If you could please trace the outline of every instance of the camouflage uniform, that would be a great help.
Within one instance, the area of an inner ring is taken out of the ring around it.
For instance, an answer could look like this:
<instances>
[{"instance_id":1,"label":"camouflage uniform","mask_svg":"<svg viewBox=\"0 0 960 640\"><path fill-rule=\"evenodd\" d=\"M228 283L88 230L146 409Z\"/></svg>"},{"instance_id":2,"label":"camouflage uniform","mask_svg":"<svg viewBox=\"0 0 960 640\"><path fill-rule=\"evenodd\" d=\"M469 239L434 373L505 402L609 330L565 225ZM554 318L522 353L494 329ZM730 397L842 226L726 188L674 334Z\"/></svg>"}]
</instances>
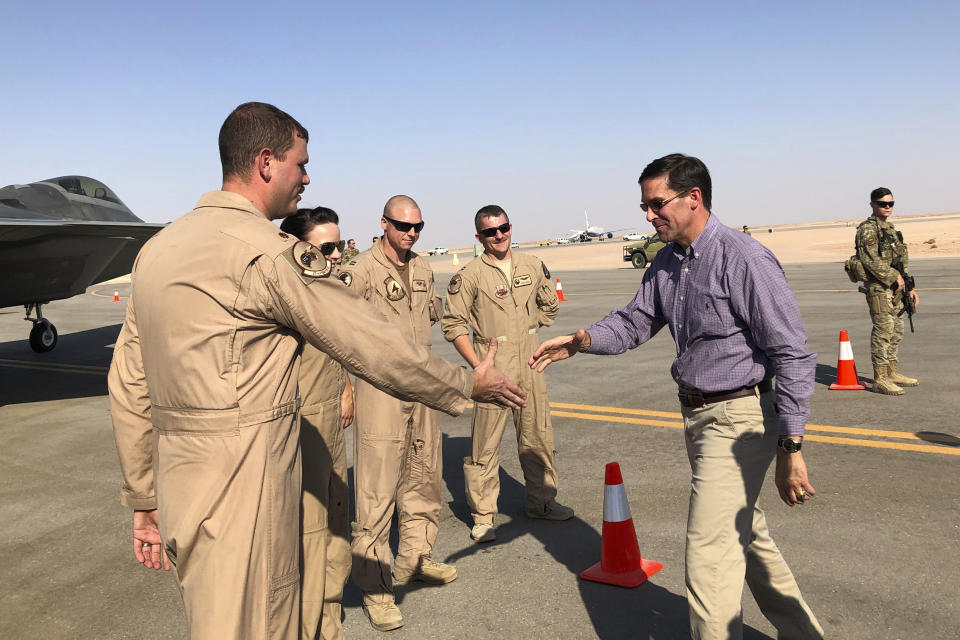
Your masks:
<instances>
[{"instance_id":1,"label":"camouflage uniform","mask_svg":"<svg viewBox=\"0 0 960 640\"><path fill-rule=\"evenodd\" d=\"M856 240L857 255L865 268L866 280L861 289L865 294L873 325L871 336L871 356L876 378L884 377L883 372L893 366L893 380L899 384L904 384L896 372L898 357L898 347L903 337L904 327L902 292L895 287L900 273L891 265L899 258L903 266L904 273L908 274L908 248L892 223L872 215L858 226Z\"/></svg>"},{"instance_id":2,"label":"camouflage uniform","mask_svg":"<svg viewBox=\"0 0 960 640\"><path fill-rule=\"evenodd\" d=\"M360 252L359 249L347 247L342 253L341 260L341 264L345 265L358 256Z\"/></svg>"}]
</instances>

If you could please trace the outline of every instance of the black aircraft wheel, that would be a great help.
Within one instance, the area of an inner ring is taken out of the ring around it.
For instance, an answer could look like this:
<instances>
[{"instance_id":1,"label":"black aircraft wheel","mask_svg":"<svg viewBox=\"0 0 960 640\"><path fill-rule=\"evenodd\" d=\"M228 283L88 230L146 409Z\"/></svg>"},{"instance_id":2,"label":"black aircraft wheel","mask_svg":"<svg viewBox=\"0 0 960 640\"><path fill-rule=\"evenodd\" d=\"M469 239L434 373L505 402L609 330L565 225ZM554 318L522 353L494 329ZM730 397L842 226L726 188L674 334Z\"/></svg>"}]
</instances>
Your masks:
<instances>
[{"instance_id":1,"label":"black aircraft wheel","mask_svg":"<svg viewBox=\"0 0 960 640\"><path fill-rule=\"evenodd\" d=\"M56 329L53 324L46 320L42 320L35 323L30 333L29 340L31 348L36 352L41 353L50 351L56 346L58 339L58 334Z\"/></svg>"},{"instance_id":2,"label":"black aircraft wheel","mask_svg":"<svg viewBox=\"0 0 960 640\"><path fill-rule=\"evenodd\" d=\"M642 269L647 265L647 260L643 251L637 251L632 254L631 261L634 268L638 269Z\"/></svg>"}]
</instances>

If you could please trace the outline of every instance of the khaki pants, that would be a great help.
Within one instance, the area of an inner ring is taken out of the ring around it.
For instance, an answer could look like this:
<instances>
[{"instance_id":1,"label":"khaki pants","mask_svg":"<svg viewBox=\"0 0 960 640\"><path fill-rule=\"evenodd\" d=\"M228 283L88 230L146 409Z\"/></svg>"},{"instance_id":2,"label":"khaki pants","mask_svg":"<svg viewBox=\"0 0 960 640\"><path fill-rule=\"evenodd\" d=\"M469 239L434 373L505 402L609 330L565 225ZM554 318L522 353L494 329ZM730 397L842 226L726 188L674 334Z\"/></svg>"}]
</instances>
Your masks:
<instances>
[{"instance_id":1,"label":"khaki pants","mask_svg":"<svg viewBox=\"0 0 960 640\"><path fill-rule=\"evenodd\" d=\"M363 591L365 604L389 603L394 601L389 534L392 516L396 509L399 528L399 542L395 565L398 572L409 573L418 567L421 556L430 556L437 537L441 502L442 472L441 437L436 412L419 403L405 402L381 392L359 379L356 388L356 418L354 470L356 520L353 525L353 581Z\"/></svg>"},{"instance_id":2,"label":"khaki pants","mask_svg":"<svg viewBox=\"0 0 960 640\"><path fill-rule=\"evenodd\" d=\"M258 424L237 427L244 419L231 411L207 412L201 417L190 411L165 410L154 406L153 419L159 434L157 445L157 492L161 534L184 602L190 639L297 639L299 632L299 521L301 478L297 416L293 406L276 408L274 415L290 411L281 417ZM205 424L201 432L195 426L200 420Z\"/></svg>"},{"instance_id":3,"label":"khaki pants","mask_svg":"<svg viewBox=\"0 0 960 640\"><path fill-rule=\"evenodd\" d=\"M545 379L542 374L534 374L527 367L516 380L527 393L528 407L518 410L512 410L485 403L476 403L474 410L472 433L472 456L464 459L464 469L466 496L475 524L494 524L500 487L499 472L499 450L508 417L512 415L517 437L519 458L524 477L526 490L526 507L535 509L553 501L557 493L558 479L555 462L554 437L549 410Z\"/></svg>"},{"instance_id":4,"label":"khaki pants","mask_svg":"<svg viewBox=\"0 0 960 640\"><path fill-rule=\"evenodd\" d=\"M341 619L343 589L351 567L349 534L348 494L346 454L339 399L335 399L317 407L319 411L301 417L302 486L301 581L301 639L342 640L344 636Z\"/></svg>"},{"instance_id":5,"label":"khaki pants","mask_svg":"<svg viewBox=\"0 0 960 640\"><path fill-rule=\"evenodd\" d=\"M745 578L761 610L783 639L819 639L823 637L822 629L801 595L798 585L768 532L764 515L757 502L765 475L776 454L778 423L773 391L759 397L753 396L710 404L696 409L683 407L686 443L692 474L686 542L686 580L690 617L691 636L694 640L742 638L741 594Z\"/></svg>"}]
</instances>

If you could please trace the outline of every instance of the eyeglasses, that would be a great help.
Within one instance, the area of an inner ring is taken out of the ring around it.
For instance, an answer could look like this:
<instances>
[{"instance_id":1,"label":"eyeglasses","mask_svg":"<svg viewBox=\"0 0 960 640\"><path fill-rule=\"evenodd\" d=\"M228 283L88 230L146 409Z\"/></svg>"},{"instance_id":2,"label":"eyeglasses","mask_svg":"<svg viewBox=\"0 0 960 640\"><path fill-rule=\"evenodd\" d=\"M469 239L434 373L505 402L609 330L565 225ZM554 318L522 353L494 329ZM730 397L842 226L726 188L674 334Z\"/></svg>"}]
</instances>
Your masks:
<instances>
[{"instance_id":1,"label":"eyeglasses","mask_svg":"<svg viewBox=\"0 0 960 640\"><path fill-rule=\"evenodd\" d=\"M877 206L881 208L892 208L894 205L895 201L874 201L873 203Z\"/></svg>"},{"instance_id":2,"label":"eyeglasses","mask_svg":"<svg viewBox=\"0 0 960 640\"><path fill-rule=\"evenodd\" d=\"M384 215L383 218L390 222L397 230L403 233L409 232L412 228L416 233L420 233L424 226L424 221L422 221L415 223L404 222L398 221Z\"/></svg>"},{"instance_id":3,"label":"eyeglasses","mask_svg":"<svg viewBox=\"0 0 960 640\"><path fill-rule=\"evenodd\" d=\"M505 235L510 231L511 227L511 223L507 222L499 226L482 229L478 231L478 234L484 237L488 238L492 238L496 236L498 232Z\"/></svg>"},{"instance_id":4,"label":"eyeglasses","mask_svg":"<svg viewBox=\"0 0 960 640\"><path fill-rule=\"evenodd\" d=\"M329 256L333 253L335 249L342 253L344 249L345 243L342 239L341 241L337 242L325 242L319 245L320 252L325 256Z\"/></svg>"},{"instance_id":5,"label":"eyeglasses","mask_svg":"<svg viewBox=\"0 0 960 640\"><path fill-rule=\"evenodd\" d=\"M645 203L643 202L640 203L640 207L644 213L652 209L654 213L658 213L662 208L675 199L687 194L692 188L676 194L665 200L661 198L655 198L650 201Z\"/></svg>"}]
</instances>

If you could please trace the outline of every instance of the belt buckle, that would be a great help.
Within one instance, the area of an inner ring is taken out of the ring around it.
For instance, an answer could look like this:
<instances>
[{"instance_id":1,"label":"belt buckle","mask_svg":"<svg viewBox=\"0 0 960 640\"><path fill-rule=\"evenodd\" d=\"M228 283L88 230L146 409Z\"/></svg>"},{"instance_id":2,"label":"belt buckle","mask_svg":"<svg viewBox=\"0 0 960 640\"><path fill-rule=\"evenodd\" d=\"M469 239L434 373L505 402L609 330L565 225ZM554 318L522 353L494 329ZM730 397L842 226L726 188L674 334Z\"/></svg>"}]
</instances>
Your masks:
<instances>
[{"instance_id":1,"label":"belt buckle","mask_svg":"<svg viewBox=\"0 0 960 640\"><path fill-rule=\"evenodd\" d=\"M678 394L681 404L691 408L700 408L706 404L702 392L698 389L691 389L679 388Z\"/></svg>"}]
</instances>

